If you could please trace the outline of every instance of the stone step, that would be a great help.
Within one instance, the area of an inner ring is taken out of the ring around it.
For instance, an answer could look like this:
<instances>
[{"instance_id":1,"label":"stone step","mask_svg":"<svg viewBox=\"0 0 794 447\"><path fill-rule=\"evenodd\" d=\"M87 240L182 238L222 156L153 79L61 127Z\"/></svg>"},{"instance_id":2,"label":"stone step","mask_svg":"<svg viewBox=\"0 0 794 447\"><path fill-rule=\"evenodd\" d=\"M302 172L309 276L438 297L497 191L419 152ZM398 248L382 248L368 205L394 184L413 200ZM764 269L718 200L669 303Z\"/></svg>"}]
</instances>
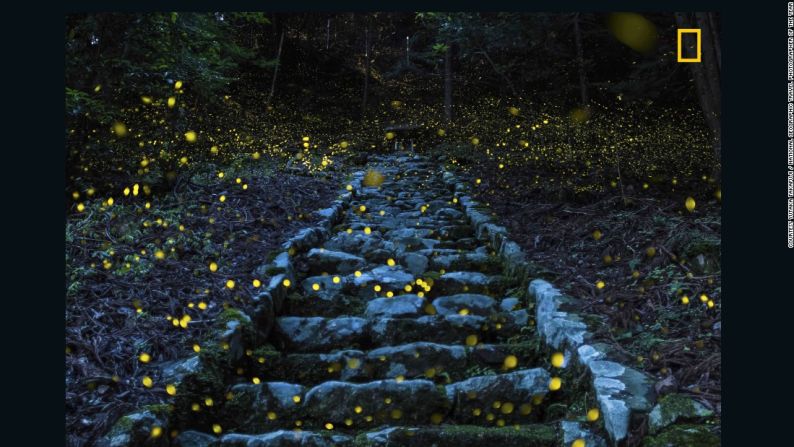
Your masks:
<instances>
[{"instance_id":1,"label":"stone step","mask_svg":"<svg viewBox=\"0 0 794 447\"><path fill-rule=\"evenodd\" d=\"M487 427L472 425L455 425L444 424L436 426L406 427L402 426L388 428L358 435L355 439L355 445L368 447L393 446L411 447L438 446L472 447L489 446L512 447L557 447L561 445L559 432L555 424L542 424L520 425L500 427Z\"/></svg>"},{"instance_id":2,"label":"stone step","mask_svg":"<svg viewBox=\"0 0 794 447\"><path fill-rule=\"evenodd\" d=\"M542 360L536 344L530 342L495 344L482 344L472 347L461 345L449 345L427 342L417 342L378 348L367 351L352 349L339 350L328 353L293 353L285 354L272 350L257 350L241 364L240 381L250 381L252 377L274 382L287 381L309 386L329 380L360 382L385 379L414 379L421 378L431 380L438 384L446 384L484 373L496 374L539 364Z\"/></svg>"},{"instance_id":3,"label":"stone step","mask_svg":"<svg viewBox=\"0 0 794 447\"><path fill-rule=\"evenodd\" d=\"M532 406L540 404L548 389L550 374L540 367L493 375L477 376L444 386L425 379L388 379L359 383L340 381L325 381L310 388L288 382L267 382L238 384L231 387L224 401L215 406L207 407L202 424L212 420L229 430L244 433L257 433L285 428L308 428L332 426L360 430L386 425L419 424L425 425L446 422L470 423L478 425L525 423L536 421L539 411L532 412Z\"/></svg>"},{"instance_id":4,"label":"stone step","mask_svg":"<svg viewBox=\"0 0 794 447\"><path fill-rule=\"evenodd\" d=\"M364 349L423 341L445 344L463 344L474 346L481 342L491 342L511 338L522 334L522 329L527 327L529 316L525 309L498 313L489 316L452 314L444 315L425 315L413 318L391 318L380 316L369 319L345 316L335 318L290 316L277 318L272 336L277 343L294 352L319 352L345 348L356 349Z\"/></svg>"},{"instance_id":5,"label":"stone step","mask_svg":"<svg viewBox=\"0 0 794 447\"><path fill-rule=\"evenodd\" d=\"M409 447L444 446L467 447L495 446L512 447L562 447L558 426L554 424L536 424L501 427L486 427L470 425L457 425L441 424L436 426L398 426L358 433L343 434L334 429L321 432L298 430L282 430L260 434L245 434L231 433L218 437L194 431L183 432L177 438L177 443L182 447L359 447L381 447L392 446Z\"/></svg>"},{"instance_id":6,"label":"stone step","mask_svg":"<svg viewBox=\"0 0 794 447\"><path fill-rule=\"evenodd\" d=\"M195 431L184 431L176 437L176 445L183 447L309 447L346 447L352 445L353 440L351 436L336 433L329 431L323 433L307 431L291 430L280 430L261 434L251 434L231 433L218 437Z\"/></svg>"},{"instance_id":7,"label":"stone step","mask_svg":"<svg viewBox=\"0 0 794 447\"><path fill-rule=\"evenodd\" d=\"M503 295L507 289L517 285L514 281L506 277L494 275L488 275L480 272L462 271L457 271L453 272L447 272L434 281L433 288L433 293L435 296L446 295L450 295L462 293L471 293L495 295Z\"/></svg>"}]
</instances>

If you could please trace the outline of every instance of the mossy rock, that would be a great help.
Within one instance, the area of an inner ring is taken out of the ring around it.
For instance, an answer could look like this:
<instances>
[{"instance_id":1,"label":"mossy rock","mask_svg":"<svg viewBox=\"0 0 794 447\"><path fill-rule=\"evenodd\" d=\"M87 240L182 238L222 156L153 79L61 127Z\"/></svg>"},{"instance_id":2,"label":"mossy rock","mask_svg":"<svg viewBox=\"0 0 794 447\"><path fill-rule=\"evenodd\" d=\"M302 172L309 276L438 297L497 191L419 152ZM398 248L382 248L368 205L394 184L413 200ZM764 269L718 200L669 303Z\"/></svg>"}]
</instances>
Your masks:
<instances>
[{"instance_id":1,"label":"mossy rock","mask_svg":"<svg viewBox=\"0 0 794 447\"><path fill-rule=\"evenodd\" d=\"M358 447L373 446L396 445L408 447L417 446L434 446L477 447L487 445L506 447L557 447L559 443L559 435L555 426L538 424L506 427L486 427L470 425L442 425L435 427L409 428L398 428L384 430L378 433L366 434L360 434L355 438L353 446Z\"/></svg>"},{"instance_id":2,"label":"mossy rock","mask_svg":"<svg viewBox=\"0 0 794 447\"><path fill-rule=\"evenodd\" d=\"M700 425L675 425L655 436L645 438L641 447L676 447L687 446L710 447L716 447L720 446L720 438L712 432L708 426Z\"/></svg>"}]
</instances>

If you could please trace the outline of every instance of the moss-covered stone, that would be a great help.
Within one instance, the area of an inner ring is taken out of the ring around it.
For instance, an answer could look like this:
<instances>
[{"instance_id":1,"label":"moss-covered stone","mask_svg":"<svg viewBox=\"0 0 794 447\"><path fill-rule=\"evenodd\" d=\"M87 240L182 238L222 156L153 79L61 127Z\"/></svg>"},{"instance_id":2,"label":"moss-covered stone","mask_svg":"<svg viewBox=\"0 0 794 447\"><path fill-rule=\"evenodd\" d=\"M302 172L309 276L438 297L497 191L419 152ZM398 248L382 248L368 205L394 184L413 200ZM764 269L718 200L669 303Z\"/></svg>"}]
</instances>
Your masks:
<instances>
[{"instance_id":1,"label":"moss-covered stone","mask_svg":"<svg viewBox=\"0 0 794 447\"><path fill-rule=\"evenodd\" d=\"M649 415L649 429L652 434L667 426L678 421L692 421L710 416L714 413L709 410L702 404L686 396L678 394L672 394L662 397Z\"/></svg>"},{"instance_id":2,"label":"moss-covered stone","mask_svg":"<svg viewBox=\"0 0 794 447\"><path fill-rule=\"evenodd\" d=\"M391 445L396 445L408 447L415 446L427 446L436 445L440 446L475 447L490 445L506 447L555 447L559 445L559 434L555 425L524 425L505 427L486 427L470 425L442 425L435 427L410 428L402 427L375 432L359 434L355 439L353 445L357 447L365 447Z\"/></svg>"},{"instance_id":3,"label":"moss-covered stone","mask_svg":"<svg viewBox=\"0 0 794 447\"><path fill-rule=\"evenodd\" d=\"M718 436L711 432L709 427L702 425L675 425L655 436L645 438L641 447L677 447L686 446L709 447L717 447L721 444Z\"/></svg>"}]
</instances>

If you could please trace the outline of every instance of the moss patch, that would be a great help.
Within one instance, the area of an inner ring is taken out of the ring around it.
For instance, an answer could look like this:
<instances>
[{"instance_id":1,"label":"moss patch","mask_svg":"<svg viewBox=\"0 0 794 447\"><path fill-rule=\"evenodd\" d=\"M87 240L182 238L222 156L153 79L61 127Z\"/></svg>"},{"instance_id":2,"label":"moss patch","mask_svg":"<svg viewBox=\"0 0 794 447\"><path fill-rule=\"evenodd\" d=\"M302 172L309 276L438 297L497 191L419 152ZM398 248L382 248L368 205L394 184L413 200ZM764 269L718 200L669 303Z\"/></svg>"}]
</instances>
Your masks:
<instances>
[{"instance_id":1,"label":"moss patch","mask_svg":"<svg viewBox=\"0 0 794 447\"><path fill-rule=\"evenodd\" d=\"M646 438L642 443L642 447L690 446L707 447L718 447L720 444L720 438L710 431L709 427L700 425L676 425L656 436Z\"/></svg>"}]
</instances>

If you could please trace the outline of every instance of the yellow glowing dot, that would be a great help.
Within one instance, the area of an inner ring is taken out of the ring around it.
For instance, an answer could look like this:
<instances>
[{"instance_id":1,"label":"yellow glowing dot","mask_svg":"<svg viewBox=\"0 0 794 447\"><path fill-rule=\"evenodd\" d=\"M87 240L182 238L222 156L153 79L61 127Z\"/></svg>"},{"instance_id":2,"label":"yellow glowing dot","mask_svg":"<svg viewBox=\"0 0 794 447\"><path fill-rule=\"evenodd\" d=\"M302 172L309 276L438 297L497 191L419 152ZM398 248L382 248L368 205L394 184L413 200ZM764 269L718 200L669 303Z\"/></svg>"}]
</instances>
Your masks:
<instances>
[{"instance_id":1,"label":"yellow glowing dot","mask_svg":"<svg viewBox=\"0 0 794 447\"><path fill-rule=\"evenodd\" d=\"M252 380L253 384L258 384L260 383L260 379L257 377L253 377Z\"/></svg>"},{"instance_id":2,"label":"yellow glowing dot","mask_svg":"<svg viewBox=\"0 0 794 447\"><path fill-rule=\"evenodd\" d=\"M161 260L165 258L165 252L161 250L157 250L154 254L157 259Z\"/></svg>"},{"instance_id":3,"label":"yellow glowing dot","mask_svg":"<svg viewBox=\"0 0 794 447\"><path fill-rule=\"evenodd\" d=\"M480 142L479 138L475 137L474 137L470 140L473 145L478 145Z\"/></svg>"},{"instance_id":4,"label":"yellow glowing dot","mask_svg":"<svg viewBox=\"0 0 794 447\"><path fill-rule=\"evenodd\" d=\"M174 87L178 90L182 88L183 82L180 80L179 80L175 82Z\"/></svg>"},{"instance_id":5,"label":"yellow glowing dot","mask_svg":"<svg viewBox=\"0 0 794 447\"><path fill-rule=\"evenodd\" d=\"M363 409L361 406L357 406L354 408L354 412L357 414L358 414L362 413Z\"/></svg>"},{"instance_id":6,"label":"yellow glowing dot","mask_svg":"<svg viewBox=\"0 0 794 447\"><path fill-rule=\"evenodd\" d=\"M201 350L200 345L196 344L194 344L193 347L194 352L198 353Z\"/></svg>"},{"instance_id":7,"label":"yellow glowing dot","mask_svg":"<svg viewBox=\"0 0 794 447\"><path fill-rule=\"evenodd\" d=\"M258 279L254 279L252 282L253 287L257 288L261 286L261 281Z\"/></svg>"},{"instance_id":8,"label":"yellow glowing dot","mask_svg":"<svg viewBox=\"0 0 794 447\"><path fill-rule=\"evenodd\" d=\"M233 289L235 286L235 281L231 279L228 279L226 283L226 287L229 289Z\"/></svg>"},{"instance_id":9,"label":"yellow glowing dot","mask_svg":"<svg viewBox=\"0 0 794 447\"><path fill-rule=\"evenodd\" d=\"M602 235L602 233L600 230L596 229L597 230L594 230L592 234L593 238L597 241L601 239Z\"/></svg>"},{"instance_id":10,"label":"yellow glowing dot","mask_svg":"<svg viewBox=\"0 0 794 447\"><path fill-rule=\"evenodd\" d=\"M382 289L383 288L379 285L375 285L373 288L375 292L380 292Z\"/></svg>"},{"instance_id":11,"label":"yellow glowing dot","mask_svg":"<svg viewBox=\"0 0 794 447\"><path fill-rule=\"evenodd\" d=\"M347 367L350 369L358 369L360 366L361 362L359 359L355 358L351 358L347 360Z\"/></svg>"},{"instance_id":12,"label":"yellow glowing dot","mask_svg":"<svg viewBox=\"0 0 794 447\"><path fill-rule=\"evenodd\" d=\"M370 227L365 227L364 232L364 233L368 235L371 234L371 230L372 231Z\"/></svg>"},{"instance_id":13,"label":"yellow glowing dot","mask_svg":"<svg viewBox=\"0 0 794 447\"><path fill-rule=\"evenodd\" d=\"M333 430L334 426L333 424L329 422L324 425L325 429L329 430Z\"/></svg>"},{"instance_id":14,"label":"yellow glowing dot","mask_svg":"<svg viewBox=\"0 0 794 447\"><path fill-rule=\"evenodd\" d=\"M715 305L714 301L712 300L708 300L707 303L708 308L713 308Z\"/></svg>"},{"instance_id":15,"label":"yellow glowing dot","mask_svg":"<svg viewBox=\"0 0 794 447\"><path fill-rule=\"evenodd\" d=\"M360 277L362 274L362 272L360 271L355 271L354 274L355 277Z\"/></svg>"},{"instance_id":16,"label":"yellow glowing dot","mask_svg":"<svg viewBox=\"0 0 794 447\"><path fill-rule=\"evenodd\" d=\"M114 202L114 199L111 197L107 199L107 204L108 206L112 206Z\"/></svg>"},{"instance_id":17,"label":"yellow glowing dot","mask_svg":"<svg viewBox=\"0 0 794 447\"><path fill-rule=\"evenodd\" d=\"M241 177L240 179L239 177L235 179L235 181L238 185L239 184L242 182Z\"/></svg>"},{"instance_id":18,"label":"yellow glowing dot","mask_svg":"<svg viewBox=\"0 0 794 447\"><path fill-rule=\"evenodd\" d=\"M696 206L696 203L694 199L695 198L689 197L685 200L685 205L686 209L690 212L693 212Z\"/></svg>"},{"instance_id":19,"label":"yellow glowing dot","mask_svg":"<svg viewBox=\"0 0 794 447\"><path fill-rule=\"evenodd\" d=\"M152 378L148 376L144 376L142 380L142 384L147 388L151 388L153 386L153 382Z\"/></svg>"},{"instance_id":20,"label":"yellow glowing dot","mask_svg":"<svg viewBox=\"0 0 794 447\"><path fill-rule=\"evenodd\" d=\"M350 144L346 141L342 141L340 144L340 146L342 149L346 149L349 145Z\"/></svg>"},{"instance_id":21,"label":"yellow glowing dot","mask_svg":"<svg viewBox=\"0 0 794 447\"><path fill-rule=\"evenodd\" d=\"M167 105L169 108L173 108L175 106L176 102L176 98L172 96L167 99Z\"/></svg>"},{"instance_id":22,"label":"yellow glowing dot","mask_svg":"<svg viewBox=\"0 0 794 447\"><path fill-rule=\"evenodd\" d=\"M207 306L206 302L200 301L198 304L199 309L204 310L206 310Z\"/></svg>"},{"instance_id":23,"label":"yellow glowing dot","mask_svg":"<svg viewBox=\"0 0 794 447\"><path fill-rule=\"evenodd\" d=\"M388 299L389 298L391 298L395 295L394 294L392 291L388 291L386 295Z\"/></svg>"},{"instance_id":24,"label":"yellow glowing dot","mask_svg":"<svg viewBox=\"0 0 794 447\"><path fill-rule=\"evenodd\" d=\"M405 285L404 290L407 292L411 292L412 290L412 286L410 284L406 284L408 285Z\"/></svg>"},{"instance_id":25,"label":"yellow glowing dot","mask_svg":"<svg viewBox=\"0 0 794 447\"><path fill-rule=\"evenodd\" d=\"M147 363L151 360L151 356L147 353L144 352L139 355L139 361L141 361L143 363Z\"/></svg>"},{"instance_id":26,"label":"yellow glowing dot","mask_svg":"<svg viewBox=\"0 0 794 447\"><path fill-rule=\"evenodd\" d=\"M477 345L478 341L478 339L477 335L472 334L472 335L467 336L465 340L465 344L468 346L473 346Z\"/></svg>"},{"instance_id":27,"label":"yellow glowing dot","mask_svg":"<svg viewBox=\"0 0 794 447\"><path fill-rule=\"evenodd\" d=\"M402 416L402 411L399 409L395 409L391 411L391 415L392 419L400 419Z\"/></svg>"},{"instance_id":28,"label":"yellow glowing dot","mask_svg":"<svg viewBox=\"0 0 794 447\"><path fill-rule=\"evenodd\" d=\"M352 191L353 190L353 186L349 184L346 186L346 190L348 191Z\"/></svg>"},{"instance_id":29,"label":"yellow glowing dot","mask_svg":"<svg viewBox=\"0 0 794 447\"><path fill-rule=\"evenodd\" d=\"M364 212L366 211L366 206L364 205L360 205L359 207L359 211L363 213Z\"/></svg>"},{"instance_id":30,"label":"yellow glowing dot","mask_svg":"<svg viewBox=\"0 0 794 447\"><path fill-rule=\"evenodd\" d=\"M319 291L320 289L320 284L316 283L312 284L312 289L315 291Z\"/></svg>"},{"instance_id":31,"label":"yellow glowing dot","mask_svg":"<svg viewBox=\"0 0 794 447\"><path fill-rule=\"evenodd\" d=\"M681 299L682 304L686 305L689 304L690 300L688 296L684 295Z\"/></svg>"},{"instance_id":32,"label":"yellow glowing dot","mask_svg":"<svg viewBox=\"0 0 794 447\"><path fill-rule=\"evenodd\" d=\"M472 411L472 414L475 416L480 416L482 412L482 410L478 408L474 408Z\"/></svg>"},{"instance_id":33,"label":"yellow glowing dot","mask_svg":"<svg viewBox=\"0 0 794 447\"><path fill-rule=\"evenodd\" d=\"M598 419L600 415L599 409L595 408L591 408L587 413L587 420L591 422L598 420Z\"/></svg>"},{"instance_id":34,"label":"yellow glowing dot","mask_svg":"<svg viewBox=\"0 0 794 447\"><path fill-rule=\"evenodd\" d=\"M79 212L83 212L85 209L85 205L83 203L79 203L77 206L78 213Z\"/></svg>"},{"instance_id":35,"label":"yellow glowing dot","mask_svg":"<svg viewBox=\"0 0 794 447\"><path fill-rule=\"evenodd\" d=\"M282 281L282 285L285 287L290 287L291 285L291 281L289 279L285 279Z\"/></svg>"},{"instance_id":36,"label":"yellow glowing dot","mask_svg":"<svg viewBox=\"0 0 794 447\"><path fill-rule=\"evenodd\" d=\"M301 396L297 395L294 395L292 399L295 404L296 402L296 404L301 402Z\"/></svg>"},{"instance_id":37,"label":"yellow glowing dot","mask_svg":"<svg viewBox=\"0 0 794 447\"><path fill-rule=\"evenodd\" d=\"M553 367L560 368L564 363L564 357L563 353L559 352L555 352L551 357L551 363Z\"/></svg>"},{"instance_id":38,"label":"yellow glowing dot","mask_svg":"<svg viewBox=\"0 0 794 447\"><path fill-rule=\"evenodd\" d=\"M219 198L220 203L221 202L225 202L226 198L226 196L225 195L221 195Z\"/></svg>"},{"instance_id":39,"label":"yellow glowing dot","mask_svg":"<svg viewBox=\"0 0 794 447\"><path fill-rule=\"evenodd\" d=\"M521 405L520 404L519 411L520 414L525 416L531 413L532 409L531 405L526 403Z\"/></svg>"},{"instance_id":40,"label":"yellow glowing dot","mask_svg":"<svg viewBox=\"0 0 794 447\"><path fill-rule=\"evenodd\" d=\"M223 178L225 174L223 173L225 172L220 171L220 173L219 171L217 175L218 177L219 178Z\"/></svg>"},{"instance_id":41,"label":"yellow glowing dot","mask_svg":"<svg viewBox=\"0 0 794 447\"><path fill-rule=\"evenodd\" d=\"M335 284L339 284L341 282L341 278L339 276L335 276L332 278L332 282Z\"/></svg>"},{"instance_id":42,"label":"yellow glowing dot","mask_svg":"<svg viewBox=\"0 0 794 447\"><path fill-rule=\"evenodd\" d=\"M705 294L701 294L700 297L699 296L701 302L706 303L709 299L707 295Z\"/></svg>"},{"instance_id":43,"label":"yellow glowing dot","mask_svg":"<svg viewBox=\"0 0 794 447\"><path fill-rule=\"evenodd\" d=\"M117 137L124 137L126 136L128 131L126 126L124 123L120 122L115 122L113 125L113 131Z\"/></svg>"},{"instance_id":44,"label":"yellow glowing dot","mask_svg":"<svg viewBox=\"0 0 794 447\"><path fill-rule=\"evenodd\" d=\"M500 409L503 414L511 414L514 410L514 404L510 402L505 402L507 403L502 404Z\"/></svg>"},{"instance_id":45,"label":"yellow glowing dot","mask_svg":"<svg viewBox=\"0 0 794 447\"><path fill-rule=\"evenodd\" d=\"M577 439L572 442L571 447L586 447L586 442L584 439L580 438Z\"/></svg>"},{"instance_id":46,"label":"yellow glowing dot","mask_svg":"<svg viewBox=\"0 0 794 447\"><path fill-rule=\"evenodd\" d=\"M649 257L654 257L656 253L656 248L654 247L648 247L646 250L646 255Z\"/></svg>"},{"instance_id":47,"label":"yellow glowing dot","mask_svg":"<svg viewBox=\"0 0 794 447\"><path fill-rule=\"evenodd\" d=\"M172 396L176 395L177 390L175 385L173 384L168 384L166 387L166 393Z\"/></svg>"},{"instance_id":48,"label":"yellow glowing dot","mask_svg":"<svg viewBox=\"0 0 794 447\"><path fill-rule=\"evenodd\" d=\"M516 367L518 363L517 357L513 355L508 355L504 360L503 364L506 369L511 369Z\"/></svg>"},{"instance_id":49,"label":"yellow glowing dot","mask_svg":"<svg viewBox=\"0 0 794 447\"><path fill-rule=\"evenodd\" d=\"M387 261L387 265L392 267L396 265L396 263L394 259L390 258Z\"/></svg>"},{"instance_id":50,"label":"yellow glowing dot","mask_svg":"<svg viewBox=\"0 0 794 447\"><path fill-rule=\"evenodd\" d=\"M479 185L480 183L481 185L482 180L479 178L478 177L475 181L475 183Z\"/></svg>"},{"instance_id":51,"label":"yellow glowing dot","mask_svg":"<svg viewBox=\"0 0 794 447\"><path fill-rule=\"evenodd\" d=\"M549 382L548 388L552 391L556 391L560 389L562 384L562 379L558 377L553 377Z\"/></svg>"},{"instance_id":52,"label":"yellow glowing dot","mask_svg":"<svg viewBox=\"0 0 794 447\"><path fill-rule=\"evenodd\" d=\"M395 136L396 135L392 132L387 132L385 136L387 140L390 140L394 138Z\"/></svg>"},{"instance_id":53,"label":"yellow glowing dot","mask_svg":"<svg viewBox=\"0 0 794 447\"><path fill-rule=\"evenodd\" d=\"M162 434L162 427L158 426L154 426L151 430L151 434L150 432L152 438L157 438L161 436Z\"/></svg>"},{"instance_id":54,"label":"yellow glowing dot","mask_svg":"<svg viewBox=\"0 0 794 447\"><path fill-rule=\"evenodd\" d=\"M212 427L212 429L215 434L220 434L222 431L222 427L219 425L221 424L213 424Z\"/></svg>"},{"instance_id":55,"label":"yellow glowing dot","mask_svg":"<svg viewBox=\"0 0 794 447\"><path fill-rule=\"evenodd\" d=\"M206 397L204 402L207 407L209 407L213 406L214 402L212 398L208 397Z\"/></svg>"}]
</instances>

